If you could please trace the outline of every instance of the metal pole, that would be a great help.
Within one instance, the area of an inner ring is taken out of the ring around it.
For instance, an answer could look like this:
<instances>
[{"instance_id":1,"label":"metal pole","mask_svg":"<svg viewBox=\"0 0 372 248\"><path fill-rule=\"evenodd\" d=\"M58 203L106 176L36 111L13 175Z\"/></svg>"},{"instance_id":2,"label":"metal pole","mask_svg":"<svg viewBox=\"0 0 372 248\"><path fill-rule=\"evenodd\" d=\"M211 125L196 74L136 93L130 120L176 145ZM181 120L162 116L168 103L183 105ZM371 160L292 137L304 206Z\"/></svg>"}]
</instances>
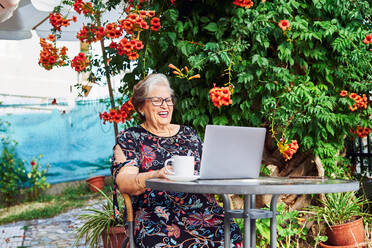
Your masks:
<instances>
[{"instance_id":1,"label":"metal pole","mask_svg":"<svg viewBox=\"0 0 372 248\"><path fill-rule=\"evenodd\" d=\"M251 232L250 229L250 223L249 210L251 206L250 205L250 195L244 195L244 208L243 212L244 226L244 232L243 247L247 247L248 248L250 245Z\"/></svg>"},{"instance_id":2,"label":"metal pole","mask_svg":"<svg viewBox=\"0 0 372 248\"><path fill-rule=\"evenodd\" d=\"M251 219L250 217L251 234L251 247L256 247L256 219ZM251 209L255 209L256 207L256 195L251 195L250 198L250 207Z\"/></svg>"},{"instance_id":3,"label":"metal pole","mask_svg":"<svg viewBox=\"0 0 372 248\"><path fill-rule=\"evenodd\" d=\"M225 194L222 195L223 199L223 206L225 211L224 216L224 248L230 248L230 237L231 233L230 228L230 216L228 212L230 209L230 205L228 196Z\"/></svg>"},{"instance_id":4,"label":"metal pole","mask_svg":"<svg viewBox=\"0 0 372 248\"><path fill-rule=\"evenodd\" d=\"M270 221L270 248L276 248L276 233L277 229L276 224L276 213L277 215L276 208L277 200L279 197L279 195L273 195L271 200L270 209L273 215Z\"/></svg>"}]
</instances>

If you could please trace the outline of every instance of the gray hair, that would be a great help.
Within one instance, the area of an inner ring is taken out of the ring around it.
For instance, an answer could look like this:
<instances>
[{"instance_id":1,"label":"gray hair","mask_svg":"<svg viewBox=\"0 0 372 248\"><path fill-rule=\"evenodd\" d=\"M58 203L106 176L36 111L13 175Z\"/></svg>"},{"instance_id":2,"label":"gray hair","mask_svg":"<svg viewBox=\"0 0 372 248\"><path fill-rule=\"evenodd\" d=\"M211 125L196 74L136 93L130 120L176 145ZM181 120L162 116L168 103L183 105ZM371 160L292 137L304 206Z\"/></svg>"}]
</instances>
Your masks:
<instances>
[{"instance_id":1,"label":"gray hair","mask_svg":"<svg viewBox=\"0 0 372 248\"><path fill-rule=\"evenodd\" d=\"M159 74L151 74L147 76L142 80L136 84L133 88L132 103L136 111L139 115L141 120L145 120L144 116L139 112L139 110L145 103L146 97L148 97L149 93L153 90L155 86L161 85L166 86L171 94L172 97L174 97L174 92L172 88L171 88L168 80L166 76L163 74L157 73Z\"/></svg>"}]
</instances>

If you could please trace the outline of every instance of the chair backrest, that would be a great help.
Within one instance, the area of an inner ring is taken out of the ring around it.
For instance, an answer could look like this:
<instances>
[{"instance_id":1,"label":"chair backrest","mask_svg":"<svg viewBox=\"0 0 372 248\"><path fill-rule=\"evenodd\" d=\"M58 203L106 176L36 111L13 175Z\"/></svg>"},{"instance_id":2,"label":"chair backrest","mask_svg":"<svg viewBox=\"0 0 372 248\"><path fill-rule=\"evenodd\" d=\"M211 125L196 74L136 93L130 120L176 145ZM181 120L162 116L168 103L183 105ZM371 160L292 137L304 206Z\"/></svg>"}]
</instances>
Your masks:
<instances>
[{"instance_id":1,"label":"chair backrest","mask_svg":"<svg viewBox=\"0 0 372 248\"><path fill-rule=\"evenodd\" d=\"M132 201L130 195L126 193L123 193L121 194L124 199L124 203L127 215L128 229L128 237L123 243L122 248L126 248L129 240L129 248L135 248L134 239L134 228L133 224L134 220L133 210Z\"/></svg>"}]
</instances>

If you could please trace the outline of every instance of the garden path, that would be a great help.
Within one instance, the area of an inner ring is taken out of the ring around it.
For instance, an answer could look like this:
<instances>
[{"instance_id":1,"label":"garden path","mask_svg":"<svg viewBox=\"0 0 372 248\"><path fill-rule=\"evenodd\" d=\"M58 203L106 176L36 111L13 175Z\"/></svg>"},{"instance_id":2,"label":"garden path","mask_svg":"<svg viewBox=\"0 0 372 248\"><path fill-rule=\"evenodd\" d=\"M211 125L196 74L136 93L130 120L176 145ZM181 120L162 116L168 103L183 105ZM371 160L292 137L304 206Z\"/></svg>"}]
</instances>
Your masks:
<instances>
[{"instance_id":1,"label":"garden path","mask_svg":"<svg viewBox=\"0 0 372 248\"><path fill-rule=\"evenodd\" d=\"M83 243L85 242L81 242L76 246L73 245L77 236L75 230L83 224L83 221L79 220L78 216L82 213L84 209L93 207L98 208L102 207L102 202L98 200L92 200L88 207L73 209L67 212L51 218L45 219L38 219L26 221L21 221L4 225L0 225L0 248L7 248L35 247L46 248L64 248L71 247L84 248L89 247ZM99 247L103 247L102 243Z\"/></svg>"}]
</instances>

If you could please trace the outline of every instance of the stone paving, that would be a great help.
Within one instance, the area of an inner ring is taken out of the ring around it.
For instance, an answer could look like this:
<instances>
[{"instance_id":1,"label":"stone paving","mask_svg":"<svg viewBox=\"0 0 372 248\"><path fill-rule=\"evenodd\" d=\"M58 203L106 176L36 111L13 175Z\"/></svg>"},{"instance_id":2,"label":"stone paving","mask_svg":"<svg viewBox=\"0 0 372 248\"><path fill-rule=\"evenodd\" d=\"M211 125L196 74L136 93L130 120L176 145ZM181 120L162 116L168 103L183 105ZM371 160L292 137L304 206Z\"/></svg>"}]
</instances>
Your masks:
<instances>
[{"instance_id":1,"label":"stone paving","mask_svg":"<svg viewBox=\"0 0 372 248\"><path fill-rule=\"evenodd\" d=\"M70 247L83 248L87 248L88 246L84 244L84 241L79 242L79 244L75 245L76 234L75 230L84 223L77 217L83 212L85 208L101 208L103 202L96 201L92 201L90 206L71 210L67 212L51 218L17 222L0 226L0 248L18 248L29 247L52 248L65 248ZM102 242L99 247L103 247Z\"/></svg>"}]
</instances>

